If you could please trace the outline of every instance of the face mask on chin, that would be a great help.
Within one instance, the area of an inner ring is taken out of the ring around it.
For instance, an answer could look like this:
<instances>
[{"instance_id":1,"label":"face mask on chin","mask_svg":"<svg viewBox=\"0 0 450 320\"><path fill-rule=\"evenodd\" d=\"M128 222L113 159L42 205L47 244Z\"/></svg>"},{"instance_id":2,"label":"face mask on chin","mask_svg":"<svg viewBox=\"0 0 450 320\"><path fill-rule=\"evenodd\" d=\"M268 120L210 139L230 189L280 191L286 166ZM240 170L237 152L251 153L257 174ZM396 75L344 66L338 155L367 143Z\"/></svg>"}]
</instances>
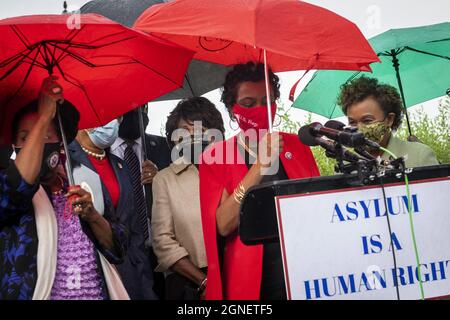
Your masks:
<instances>
[{"instance_id":1,"label":"face mask on chin","mask_svg":"<svg viewBox=\"0 0 450 320\"><path fill-rule=\"evenodd\" d=\"M142 112L143 111L138 110L134 110L123 115L123 119L119 127L118 135L123 139L129 141L134 141L140 137L140 131L139 116L138 112ZM149 122L149 119L147 114L143 112L144 130L146 128Z\"/></svg>"},{"instance_id":2,"label":"face mask on chin","mask_svg":"<svg viewBox=\"0 0 450 320\"><path fill-rule=\"evenodd\" d=\"M40 171L39 176L39 181L45 180L47 178L52 175L55 170L59 164L61 159L60 158L61 145L60 141L55 143L46 143L44 146L42 162ZM15 147L14 149L16 154L20 154L21 148Z\"/></svg>"},{"instance_id":3,"label":"face mask on chin","mask_svg":"<svg viewBox=\"0 0 450 320\"><path fill-rule=\"evenodd\" d=\"M243 107L238 104L235 104L232 109L241 130L245 132L251 129L256 130L257 135L259 140L260 137L259 130L264 130L265 133L269 128L268 116L267 111L267 106L258 106L247 108ZM277 108L276 103L271 103L272 119L272 125L274 120Z\"/></svg>"},{"instance_id":4,"label":"face mask on chin","mask_svg":"<svg viewBox=\"0 0 450 320\"><path fill-rule=\"evenodd\" d=\"M92 129L87 131L90 139L94 145L100 149L104 150L110 147L114 143L118 136L119 128L119 124L117 120L114 120L104 126Z\"/></svg>"}]
</instances>

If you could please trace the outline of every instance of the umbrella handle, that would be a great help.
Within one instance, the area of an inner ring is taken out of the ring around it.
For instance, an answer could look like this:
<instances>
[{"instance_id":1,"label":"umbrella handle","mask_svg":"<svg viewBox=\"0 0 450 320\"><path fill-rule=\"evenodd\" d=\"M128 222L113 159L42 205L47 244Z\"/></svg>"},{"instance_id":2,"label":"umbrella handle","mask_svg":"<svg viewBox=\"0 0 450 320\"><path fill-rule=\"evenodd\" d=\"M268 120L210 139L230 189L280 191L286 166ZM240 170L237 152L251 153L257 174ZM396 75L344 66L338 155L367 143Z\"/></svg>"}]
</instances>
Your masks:
<instances>
[{"instance_id":1,"label":"umbrella handle","mask_svg":"<svg viewBox=\"0 0 450 320\"><path fill-rule=\"evenodd\" d=\"M272 115L271 106L268 104L271 103L270 86L269 83L269 74L267 60L267 54L265 48L263 52L264 60L264 67L265 77L266 97L267 112L269 128L269 133L273 133L272 119Z\"/></svg>"}]
</instances>

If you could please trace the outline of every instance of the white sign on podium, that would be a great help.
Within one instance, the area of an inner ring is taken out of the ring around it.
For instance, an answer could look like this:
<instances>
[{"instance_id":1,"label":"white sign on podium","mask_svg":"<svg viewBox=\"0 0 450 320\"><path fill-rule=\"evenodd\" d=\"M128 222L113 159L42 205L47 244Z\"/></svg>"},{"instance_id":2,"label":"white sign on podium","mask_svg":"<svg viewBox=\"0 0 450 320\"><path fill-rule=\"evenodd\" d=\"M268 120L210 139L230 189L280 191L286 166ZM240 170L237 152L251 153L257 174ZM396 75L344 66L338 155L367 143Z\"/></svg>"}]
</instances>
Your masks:
<instances>
[{"instance_id":1,"label":"white sign on podium","mask_svg":"<svg viewBox=\"0 0 450 320\"><path fill-rule=\"evenodd\" d=\"M397 299L397 286L400 299L421 299L416 258L412 238L407 203L405 184L390 184L385 186L387 206L386 210L381 186L371 186L359 188L327 191L276 197L276 203L281 245L288 299ZM425 298L436 298L450 295L450 178L443 178L415 181L410 183L410 191L412 198L413 220L420 262L420 268ZM385 212L389 213L392 236L392 246ZM397 260L394 268L393 248Z\"/></svg>"}]
</instances>

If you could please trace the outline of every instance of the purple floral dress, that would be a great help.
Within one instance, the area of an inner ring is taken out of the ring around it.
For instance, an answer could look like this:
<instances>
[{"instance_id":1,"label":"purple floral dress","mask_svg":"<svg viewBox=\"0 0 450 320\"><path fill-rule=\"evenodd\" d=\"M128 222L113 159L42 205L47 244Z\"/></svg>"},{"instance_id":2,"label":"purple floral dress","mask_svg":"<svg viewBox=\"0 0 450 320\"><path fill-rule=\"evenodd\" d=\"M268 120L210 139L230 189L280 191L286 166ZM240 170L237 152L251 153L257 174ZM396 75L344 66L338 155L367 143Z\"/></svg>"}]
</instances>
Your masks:
<instances>
[{"instance_id":1,"label":"purple floral dress","mask_svg":"<svg viewBox=\"0 0 450 320\"><path fill-rule=\"evenodd\" d=\"M100 270L101 266L98 263L96 249L94 245L84 232L83 232L79 217L71 214L69 219L64 217L64 211L67 201L66 196L61 192L52 195L52 202L55 210L58 229L57 256L57 262L56 273L51 293L51 300L101 300L106 298L104 292L104 283L102 274Z\"/></svg>"}]
</instances>

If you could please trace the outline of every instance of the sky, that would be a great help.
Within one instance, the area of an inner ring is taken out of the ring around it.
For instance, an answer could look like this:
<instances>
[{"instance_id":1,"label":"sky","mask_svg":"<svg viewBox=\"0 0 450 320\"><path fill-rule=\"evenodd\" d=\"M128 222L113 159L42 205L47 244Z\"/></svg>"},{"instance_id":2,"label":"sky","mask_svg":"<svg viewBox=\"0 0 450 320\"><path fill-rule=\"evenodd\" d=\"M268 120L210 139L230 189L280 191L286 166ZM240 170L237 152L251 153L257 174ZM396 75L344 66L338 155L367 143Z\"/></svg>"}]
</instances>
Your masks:
<instances>
[{"instance_id":1,"label":"sky","mask_svg":"<svg viewBox=\"0 0 450 320\"><path fill-rule=\"evenodd\" d=\"M328 9L354 22L368 39L390 29L427 25L449 21L450 0L326 0L307 0L305 1ZM0 0L0 19L16 16L32 14L61 13L63 8L63 0ZM168 114L175 107L177 100L164 102L150 103L149 112L150 123L146 131L153 134L161 134ZM279 74L281 82L281 103L288 108L291 104L288 98L289 92L292 86L301 76L304 72L297 71ZM236 123L230 128L230 122L224 106L220 101L220 90L215 90L203 96L211 100L222 113L228 137L236 132L232 128L236 127ZM303 124L306 119L306 112L298 109L289 109L290 118ZM423 104L425 110L430 116L436 115L439 99L435 99ZM70 10L76 10L88 1L84 0L67 0ZM306 76L298 86L296 92L296 97L311 77ZM324 122L328 119L318 116L314 116L312 120ZM344 117L338 120L346 121ZM414 111L416 107L408 109Z\"/></svg>"}]
</instances>

